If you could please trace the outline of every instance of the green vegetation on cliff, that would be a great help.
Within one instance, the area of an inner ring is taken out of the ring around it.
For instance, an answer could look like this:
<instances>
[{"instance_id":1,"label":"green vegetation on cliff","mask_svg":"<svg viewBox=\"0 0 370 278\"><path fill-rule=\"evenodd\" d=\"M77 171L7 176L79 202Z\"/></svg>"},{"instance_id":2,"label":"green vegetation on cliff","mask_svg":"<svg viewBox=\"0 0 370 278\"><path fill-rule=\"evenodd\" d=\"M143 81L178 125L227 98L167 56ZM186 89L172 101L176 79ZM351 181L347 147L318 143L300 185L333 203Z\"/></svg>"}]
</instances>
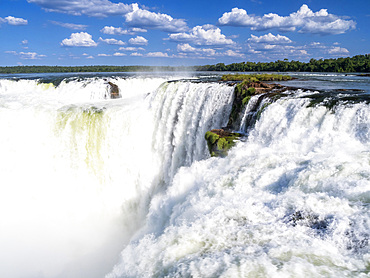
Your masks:
<instances>
[{"instance_id":1,"label":"green vegetation on cliff","mask_svg":"<svg viewBox=\"0 0 370 278\"><path fill-rule=\"evenodd\" d=\"M227 126L230 129L235 129L240 115L244 108L249 102L252 96L268 92L274 89L278 89L282 87L281 85L265 83L261 81L283 81L290 80L293 78L287 75L269 74L228 74L222 76L221 80L228 81L241 81L235 86L234 93L234 99L231 112Z\"/></svg>"},{"instance_id":2,"label":"green vegetation on cliff","mask_svg":"<svg viewBox=\"0 0 370 278\"><path fill-rule=\"evenodd\" d=\"M212 157L225 157L227 154L230 148L234 146L241 135L238 133L234 133L225 131L221 129L215 129L210 131L206 132L205 137L208 147L210 153Z\"/></svg>"}]
</instances>

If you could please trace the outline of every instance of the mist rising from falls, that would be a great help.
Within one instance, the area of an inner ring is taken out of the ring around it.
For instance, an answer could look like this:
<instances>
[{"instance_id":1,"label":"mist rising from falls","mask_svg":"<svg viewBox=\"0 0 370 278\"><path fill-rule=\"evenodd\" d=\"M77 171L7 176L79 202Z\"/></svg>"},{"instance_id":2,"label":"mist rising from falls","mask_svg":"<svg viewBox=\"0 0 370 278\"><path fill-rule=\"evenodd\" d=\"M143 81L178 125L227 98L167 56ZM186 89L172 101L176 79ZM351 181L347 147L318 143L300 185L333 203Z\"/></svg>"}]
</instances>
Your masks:
<instances>
[{"instance_id":1,"label":"mist rising from falls","mask_svg":"<svg viewBox=\"0 0 370 278\"><path fill-rule=\"evenodd\" d=\"M81 80L64 80L56 87L51 84L38 83L34 80L0 80L0 151L2 155L0 166L2 180L0 190L1 244L0 258L3 265L0 269L0 277L102 277L111 270L120 252L133 234L143 223L153 194L163 192L180 166L190 166L194 161L209 157L203 135L206 131L226 123L231 106L233 88L214 83L166 82L165 78L139 78L115 79L90 78ZM118 85L124 98L112 101L107 99L107 80Z\"/></svg>"}]
</instances>

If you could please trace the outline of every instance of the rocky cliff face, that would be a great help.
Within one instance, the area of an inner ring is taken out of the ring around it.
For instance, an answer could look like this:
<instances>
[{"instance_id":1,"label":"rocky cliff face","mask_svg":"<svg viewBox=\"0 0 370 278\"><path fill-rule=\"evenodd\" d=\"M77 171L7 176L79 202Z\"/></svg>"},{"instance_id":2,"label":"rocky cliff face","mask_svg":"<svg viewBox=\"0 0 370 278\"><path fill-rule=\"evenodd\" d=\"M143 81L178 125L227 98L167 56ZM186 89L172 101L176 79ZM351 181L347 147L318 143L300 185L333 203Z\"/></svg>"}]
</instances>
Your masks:
<instances>
[{"instance_id":1,"label":"rocky cliff face","mask_svg":"<svg viewBox=\"0 0 370 278\"><path fill-rule=\"evenodd\" d=\"M247 78L243 81L235 86L234 93L234 100L232 105L232 109L227 126L222 129L214 129L206 133L205 136L210 154L217 157L225 157L227 154L229 149L235 145L242 135L242 134L231 131L238 130L240 119L244 109L250 100L252 96L261 95L258 99L251 111L257 116L253 117L258 119L258 115L263 111L256 111L259 109L260 105L264 98L270 98L274 101L284 95L282 92L288 88L278 84L266 83L258 80L255 76L251 77L245 75ZM265 108L264 106L261 110ZM253 122L255 122L255 118Z\"/></svg>"}]
</instances>

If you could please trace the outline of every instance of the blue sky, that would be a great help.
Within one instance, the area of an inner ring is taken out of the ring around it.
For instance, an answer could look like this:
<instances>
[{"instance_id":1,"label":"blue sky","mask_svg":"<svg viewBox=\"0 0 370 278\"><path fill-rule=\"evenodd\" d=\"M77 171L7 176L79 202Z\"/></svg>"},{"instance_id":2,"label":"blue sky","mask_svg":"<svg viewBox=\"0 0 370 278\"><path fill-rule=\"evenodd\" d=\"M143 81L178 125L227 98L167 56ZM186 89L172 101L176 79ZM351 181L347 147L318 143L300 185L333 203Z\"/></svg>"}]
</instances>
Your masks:
<instances>
[{"instance_id":1,"label":"blue sky","mask_svg":"<svg viewBox=\"0 0 370 278\"><path fill-rule=\"evenodd\" d=\"M250 61L259 62L274 61L280 59L307 61L312 58L335 58L370 53L370 0L305 0L227 0L176 1L164 0L153 1L145 0L135 2L107 0L0 0L0 66L26 65L197 65Z\"/></svg>"}]
</instances>

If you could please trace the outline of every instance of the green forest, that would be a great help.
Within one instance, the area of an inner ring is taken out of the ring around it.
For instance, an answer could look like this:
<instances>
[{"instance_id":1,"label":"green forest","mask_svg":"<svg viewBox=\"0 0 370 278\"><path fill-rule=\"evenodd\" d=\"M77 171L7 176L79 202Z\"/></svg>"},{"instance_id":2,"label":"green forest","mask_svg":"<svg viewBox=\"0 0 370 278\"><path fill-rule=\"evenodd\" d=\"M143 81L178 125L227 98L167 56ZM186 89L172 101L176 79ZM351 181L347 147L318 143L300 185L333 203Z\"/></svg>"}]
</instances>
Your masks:
<instances>
[{"instance_id":1,"label":"green forest","mask_svg":"<svg viewBox=\"0 0 370 278\"><path fill-rule=\"evenodd\" d=\"M197 67L197 70L206 71L229 71L248 72L261 71L284 72L370 72L370 54L360 55L345 58L329 59L318 59L320 60L312 59L307 63L291 60L293 61L288 61L288 59L280 60L273 62L265 63L257 62L259 63L251 62L234 63L227 65L220 63L213 65L209 65Z\"/></svg>"},{"instance_id":2,"label":"green forest","mask_svg":"<svg viewBox=\"0 0 370 278\"><path fill-rule=\"evenodd\" d=\"M363 55L357 55L352 57L331 59L312 59L308 62L303 62L285 59L272 62L248 62L234 63L226 65L223 63L218 63L214 65L208 65L188 67L180 66L181 67L162 66L158 67L148 66L111 66L107 65L87 66L18 66L0 67L0 74L33 73L53 73L86 72L139 72L170 71L226 71L249 72L259 72L263 71L274 72L351 72L370 73L370 53Z\"/></svg>"}]
</instances>

